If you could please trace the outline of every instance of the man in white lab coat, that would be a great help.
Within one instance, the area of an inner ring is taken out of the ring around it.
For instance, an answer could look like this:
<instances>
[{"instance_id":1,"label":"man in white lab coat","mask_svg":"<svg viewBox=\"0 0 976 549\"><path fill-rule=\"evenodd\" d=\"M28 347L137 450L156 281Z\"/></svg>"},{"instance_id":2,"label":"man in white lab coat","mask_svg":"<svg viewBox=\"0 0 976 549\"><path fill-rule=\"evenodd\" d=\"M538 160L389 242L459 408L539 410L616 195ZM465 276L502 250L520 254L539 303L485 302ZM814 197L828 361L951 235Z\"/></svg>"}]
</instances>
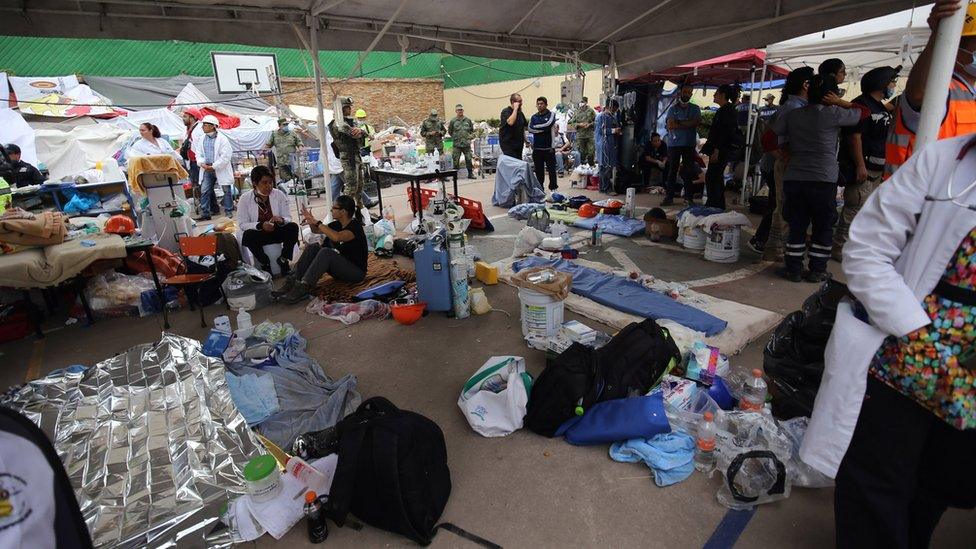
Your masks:
<instances>
[{"instance_id":1,"label":"man in white lab coat","mask_svg":"<svg viewBox=\"0 0 976 549\"><path fill-rule=\"evenodd\" d=\"M232 161L232 146L228 138L218 131L220 124L219 120L213 115L206 115L201 122L204 133L202 138L194 139L192 146L200 169L201 192L200 203L200 210L203 216L198 219L205 221L211 219L211 214L216 208L216 186L221 184L223 193L223 204L224 212L227 217L232 217L234 209L233 195L232 188L234 184Z\"/></svg>"}]
</instances>

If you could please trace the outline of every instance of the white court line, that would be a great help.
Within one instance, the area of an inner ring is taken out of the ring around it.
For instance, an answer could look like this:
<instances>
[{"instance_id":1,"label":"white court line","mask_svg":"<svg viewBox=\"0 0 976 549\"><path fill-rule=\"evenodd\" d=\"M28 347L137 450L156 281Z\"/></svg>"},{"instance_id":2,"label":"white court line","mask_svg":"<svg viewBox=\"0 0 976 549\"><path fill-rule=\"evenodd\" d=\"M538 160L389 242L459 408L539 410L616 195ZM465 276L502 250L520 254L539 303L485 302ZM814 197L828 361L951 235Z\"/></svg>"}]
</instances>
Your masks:
<instances>
[{"instance_id":1,"label":"white court line","mask_svg":"<svg viewBox=\"0 0 976 549\"><path fill-rule=\"evenodd\" d=\"M722 284L745 278L760 272L774 263L767 261L762 261L736 270L728 273L712 277L689 281L682 281L682 283L692 288Z\"/></svg>"},{"instance_id":2,"label":"white court line","mask_svg":"<svg viewBox=\"0 0 976 549\"><path fill-rule=\"evenodd\" d=\"M641 273L642 271L626 254L624 251L616 247L608 247L607 251L622 267L626 271Z\"/></svg>"}]
</instances>

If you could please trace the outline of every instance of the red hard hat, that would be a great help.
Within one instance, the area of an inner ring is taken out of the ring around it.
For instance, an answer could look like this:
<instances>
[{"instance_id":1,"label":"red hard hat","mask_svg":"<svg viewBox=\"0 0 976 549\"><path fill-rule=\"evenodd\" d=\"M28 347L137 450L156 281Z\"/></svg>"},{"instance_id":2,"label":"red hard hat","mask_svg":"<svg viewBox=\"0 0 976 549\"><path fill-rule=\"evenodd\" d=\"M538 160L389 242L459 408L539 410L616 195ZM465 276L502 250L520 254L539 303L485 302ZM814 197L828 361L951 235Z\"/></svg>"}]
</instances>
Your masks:
<instances>
[{"instance_id":1,"label":"red hard hat","mask_svg":"<svg viewBox=\"0 0 976 549\"><path fill-rule=\"evenodd\" d=\"M136 228L134 222L129 216L118 214L111 217L107 220L103 229L104 233L110 233L122 235L130 235L135 232Z\"/></svg>"},{"instance_id":2,"label":"red hard hat","mask_svg":"<svg viewBox=\"0 0 976 549\"><path fill-rule=\"evenodd\" d=\"M578 216L585 218L590 218L595 217L599 214L599 209L591 203L587 203L580 206L578 210Z\"/></svg>"},{"instance_id":3,"label":"red hard hat","mask_svg":"<svg viewBox=\"0 0 976 549\"><path fill-rule=\"evenodd\" d=\"M607 207L613 209L623 208L624 204L621 200L612 199L607 202Z\"/></svg>"}]
</instances>

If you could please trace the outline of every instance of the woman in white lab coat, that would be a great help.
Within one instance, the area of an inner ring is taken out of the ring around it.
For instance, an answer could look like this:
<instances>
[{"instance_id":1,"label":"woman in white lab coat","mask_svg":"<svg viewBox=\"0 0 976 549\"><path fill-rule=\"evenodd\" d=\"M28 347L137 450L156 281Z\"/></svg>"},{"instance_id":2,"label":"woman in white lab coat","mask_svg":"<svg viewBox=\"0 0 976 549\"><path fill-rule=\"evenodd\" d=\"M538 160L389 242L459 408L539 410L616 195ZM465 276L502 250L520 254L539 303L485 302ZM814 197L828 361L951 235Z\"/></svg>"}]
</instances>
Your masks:
<instances>
[{"instance_id":1,"label":"woman in white lab coat","mask_svg":"<svg viewBox=\"0 0 976 549\"><path fill-rule=\"evenodd\" d=\"M976 364L973 357L976 313L976 134L930 143L917 153L872 195L851 226L851 240L844 249L843 268L856 303L841 302L826 352L824 376L800 454L805 462L836 479L835 514L838 547L925 547L946 506L972 508L976 503Z\"/></svg>"},{"instance_id":2,"label":"woman in white lab coat","mask_svg":"<svg viewBox=\"0 0 976 549\"><path fill-rule=\"evenodd\" d=\"M167 140L162 137L158 127L148 122L145 122L139 125L140 139L134 142L129 148L127 153L127 157L158 155L168 155L173 157L182 164L182 160Z\"/></svg>"}]
</instances>

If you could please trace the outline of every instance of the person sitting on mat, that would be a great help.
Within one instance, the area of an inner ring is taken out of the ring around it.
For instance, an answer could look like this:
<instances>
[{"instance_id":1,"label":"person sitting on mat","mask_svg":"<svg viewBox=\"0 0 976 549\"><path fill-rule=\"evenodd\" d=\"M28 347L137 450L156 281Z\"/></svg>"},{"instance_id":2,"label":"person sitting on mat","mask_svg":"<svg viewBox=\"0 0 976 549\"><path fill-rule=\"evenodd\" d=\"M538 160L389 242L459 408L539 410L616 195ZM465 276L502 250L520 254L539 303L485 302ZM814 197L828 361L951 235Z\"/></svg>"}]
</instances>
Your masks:
<instances>
[{"instance_id":1,"label":"person sitting on mat","mask_svg":"<svg viewBox=\"0 0 976 549\"><path fill-rule=\"evenodd\" d=\"M367 266L368 250L361 211L356 208L354 199L347 195L340 195L334 201L331 211L333 222L326 224L315 218L310 210L306 209L301 212L313 233L325 235L324 243L310 243L306 245L292 273L281 287L272 294L280 297L290 305L306 299L321 277L327 273L340 282L356 283L365 280Z\"/></svg>"},{"instance_id":2,"label":"person sitting on mat","mask_svg":"<svg viewBox=\"0 0 976 549\"><path fill-rule=\"evenodd\" d=\"M237 225L243 231L241 244L249 250L261 269L271 273L270 259L263 249L266 245L278 243L282 245L281 254L276 261L284 275L290 274L290 262L299 237L299 228L297 223L291 221L287 195L274 187L274 173L266 166L260 165L253 168L250 175L253 189L244 193L238 202Z\"/></svg>"}]
</instances>

